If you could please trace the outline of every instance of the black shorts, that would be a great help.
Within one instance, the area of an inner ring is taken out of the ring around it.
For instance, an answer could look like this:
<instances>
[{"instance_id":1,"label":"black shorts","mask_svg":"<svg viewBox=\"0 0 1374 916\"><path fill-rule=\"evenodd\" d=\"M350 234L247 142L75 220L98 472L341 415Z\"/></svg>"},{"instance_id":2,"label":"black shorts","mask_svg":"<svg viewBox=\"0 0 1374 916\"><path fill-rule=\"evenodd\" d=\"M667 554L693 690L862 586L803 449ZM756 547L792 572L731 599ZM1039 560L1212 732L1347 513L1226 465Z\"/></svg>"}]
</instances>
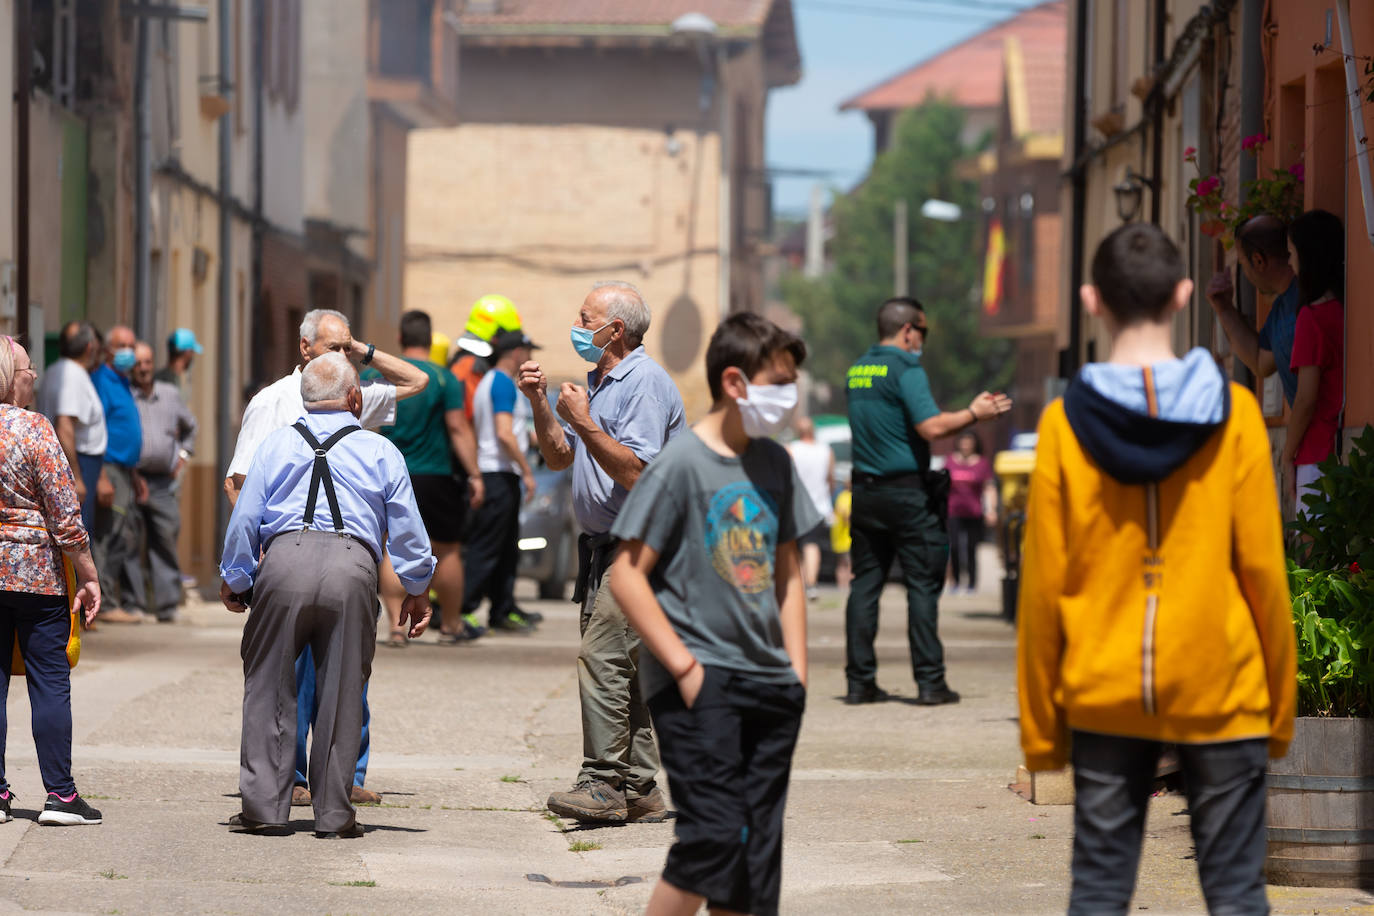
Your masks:
<instances>
[{"instance_id":1,"label":"black shorts","mask_svg":"<svg viewBox=\"0 0 1374 916\"><path fill-rule=\"evenodd\" d=\"M675 685L664 689L648 700L678 815L675 828L677 841L669 851L662 878L677 888L706 897L710 907L767 916L778 912L781 878L783 821L791 765L805 704L805 688L798 684L768 684L732 670L708 666L699 696L691 710L686 708Z\"/></svg>"},{"instance_id":2,"label":"black shorts","mask_svg":"<svg viewBox=\"0 0 1374 916\"><path fill-rule=\"evenodd\" d=\"M427 533L432 541L450 543L462 541L467 520L469 503L466 479L451 475L412 475L411 480L418 508Z\"/></svg>"},{"instance_id":3,"label":"black shorts","mask_svg":"<svg viewBox=\"0 0 1374 916\"><path fill-rule=\"evenodd\" d=\"M798 539L798 545L803 547L809 544L813 544L823 550L829 539L829 527L825 522L821 522L813 528L801 535Z\"/></svg>"}]
</instances>

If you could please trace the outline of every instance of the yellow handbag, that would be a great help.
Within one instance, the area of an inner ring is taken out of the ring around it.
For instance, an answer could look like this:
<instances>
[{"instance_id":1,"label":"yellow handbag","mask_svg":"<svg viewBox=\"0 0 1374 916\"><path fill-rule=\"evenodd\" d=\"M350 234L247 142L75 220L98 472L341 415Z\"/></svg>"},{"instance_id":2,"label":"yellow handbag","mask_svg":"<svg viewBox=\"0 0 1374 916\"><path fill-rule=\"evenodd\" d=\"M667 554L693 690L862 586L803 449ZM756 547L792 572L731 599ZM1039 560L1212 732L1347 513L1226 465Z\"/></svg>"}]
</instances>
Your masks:
<instances>
[{"instance_id":1,"label":"yellow handbag","mask_svg":"<svg viewBox=\"0 0 1374 916\"><path fill-rule=\"evenodd\" d=\"M65 554L60 553L66 585L66 591L69 603L69 634L66 647L66 653L69 664L73 668L77 665L81 651L81 608L74 598L77 593L74 565ZM18 642L16 637L12 650L12 659L11 676L19 676L27 674Z\"/></svg>"}]
</instances>

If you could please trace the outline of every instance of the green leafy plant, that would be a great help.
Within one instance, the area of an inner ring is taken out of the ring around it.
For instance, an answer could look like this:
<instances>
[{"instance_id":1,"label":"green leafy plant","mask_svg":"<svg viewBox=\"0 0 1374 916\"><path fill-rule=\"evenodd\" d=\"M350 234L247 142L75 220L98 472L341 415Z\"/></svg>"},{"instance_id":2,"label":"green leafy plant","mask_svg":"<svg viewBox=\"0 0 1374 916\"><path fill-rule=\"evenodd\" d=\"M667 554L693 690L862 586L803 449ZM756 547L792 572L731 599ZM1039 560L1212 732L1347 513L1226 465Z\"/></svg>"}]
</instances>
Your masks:
<instances>
[{"instance_id":1,"label":"green leafy plant","mask_svg":"<svg viewBox=\"0 0 1374 916\"><path fill-rule=\"evenodd\" d=\"M1184 150L1185 161L1191 164L1198 173L1189 183L1187 206L1201 218L1199 230L1210 237L1219 238L1228 251L1233 245L1235 233L1245 222L1257 215L1269 214L1289 223L1302 212L1305 167L1300 160L1285 168L1271 169L1268 177L1256 177L1243 185L1243 202L1237 205L1225 198L1222 178L1217 175L1203 175L1194 147ZM1270 139L1262 133L1242 139L1242 149L1257 157Z\"/></svg>"},{"instance_id":2,"label":"green leafy plant","mask_svg":"<svg viewBox=\"0 0 1374 916\"><path fill-rule=\"evenodd\" d=\"M1291 528L1298 534L1289 564L1289 580L1298 645L1299 715L1374 717L1374 530L1368 520L1374 516L1374 427L1367 426L1353 442L1345 464L1333 456L1320 464L1322 476Z\"/></svg>"}]
</instances>

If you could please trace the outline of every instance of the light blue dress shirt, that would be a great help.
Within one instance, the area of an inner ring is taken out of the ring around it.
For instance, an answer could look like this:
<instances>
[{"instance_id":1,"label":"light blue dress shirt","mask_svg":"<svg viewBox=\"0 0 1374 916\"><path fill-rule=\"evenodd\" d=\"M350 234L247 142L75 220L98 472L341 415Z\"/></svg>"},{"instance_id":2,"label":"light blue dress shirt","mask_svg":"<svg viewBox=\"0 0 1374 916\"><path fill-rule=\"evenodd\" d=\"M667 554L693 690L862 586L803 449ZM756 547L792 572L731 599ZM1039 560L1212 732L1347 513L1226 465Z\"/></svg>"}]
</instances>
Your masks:
<instances>
[{"instance_id":1,"label":"light blue dress shirt","mask_svg":"<svg viewBox=\"0 0 1374 916\"><path fill-rule=\"evenodd\" d=\"M588 373L589 413L592 421L616 442L628 448L646 465L654 459L666 443L686 428L684 407L679 391L669 375L640 346L628 354L596 384L594 371ZM572 495L575 516L585 532L596 535L608 532L630 492L615 481L593 458L571 428L563 426L574 450Z\"/></svg>"},{"instance_id":2,"label":"light blue dress shirt","mask_svg":"<svg viewBox=\"0 0 1374 916\"><path fill-rule=\"evenodd\" d=\"M383 544L408 595L426 594L436 563L416 503L403 455L389 440L374 432L362 430L343 437L327 454L345 532L366 544L380 558ZM315 454L297 430L289 426L271 432L256 452L228 526L220 571L223 579L235 593L246 591L253 583L262 546L278 533L303 529ZM320 443L342 428L358 423L351 413L339 411L305 414L306 426ZM311 530L335 530L321 482Z\"/></svg>"}]
</instances>

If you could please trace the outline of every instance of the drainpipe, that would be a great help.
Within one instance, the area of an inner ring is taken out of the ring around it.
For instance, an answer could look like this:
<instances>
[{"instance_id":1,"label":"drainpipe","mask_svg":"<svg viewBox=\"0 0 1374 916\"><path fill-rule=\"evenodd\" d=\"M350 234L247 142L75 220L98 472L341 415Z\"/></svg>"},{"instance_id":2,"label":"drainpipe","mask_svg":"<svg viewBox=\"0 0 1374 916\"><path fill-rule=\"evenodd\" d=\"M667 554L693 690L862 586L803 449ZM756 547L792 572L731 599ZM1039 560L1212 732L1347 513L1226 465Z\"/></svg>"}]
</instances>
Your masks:
<instances>
[{"instance_id":1,"label":"drainpipe","mask_svg":"<svg viewBox=\"0 0 1374 916\"><path fill-rule=\"evenodd\" d=\"M1241 86L1263 87L1265 78L1264 67L1261 54L1263 9L1266 0L1243 0L1241 12ZM1241 93L1240 132L1242 137L1252 136L1263 131L1263 93L1258 91ZM1257 313L1256 293L1253 286L1240 270L1238 297L1239 311L1253 327ZM1244 203L1246 183L1255 179L1258 173L1258 158L1247 153L1240 153L1238 174L1240 182L1238 191L1239 203ZM1233 359L1233 377L1236 382L1247 387L1254 387L1254 374L1238 359Z\"/></svg>"},{"instance_id":2,"label":"drainpipe","mask_svg":"<svg viewBox=\"0 0 1374 916\"><path fill-rule=\"evenodd\" d=\"M133 326L136 336L141 339L151 339L151 320L149 291L150 277L150 252L151 116L149 97L149 84L150 28L147 16L139 16L136 23L135 111L136 115L135 170L135 201L136 205Z\"/></svg>"},{"instance_id":3,"label":"drainpipe","mask_svg":"<svg viewBox=\"0 0 1374 916\"><path fill-rule=\"evenodd\" d=\"M230 380L236 377L230 368L233 358L234 323L232 289L232 226L231 222L233 127L233 94L240 89L231 84L233 21L230 0L218 0L218 92L230 102L219 120L219 161L218 165L219 217L218 233L220 254L217 299L218 310L216 360L218 378L216 439L218 447L216 485L226 477L231 454L233 387ZM216 501L216 543L221 543L227 527L229 512L227 497L221 495Z\"/></svg>"},{"instance_id":4,"label":"drainpipe","mask_svg":"<svg viewBox=\"0 0 1374 916\"><path fill-rule=\"evenodd\" d=\"M1153 100L1152 148L1151 153L1152 165L1150 171L1155 183L1151 191L1151 222L1158 226L1161 221L1162 199L1162 173L1163 137L1166 91L1164 85L1158 84L1150 96ZM1165 58L1167 0L1156 0L1154 16L1154 70L1156 74L1161 73Z\"/></svg>"},{"instance_id":5,"label":"drainpipe","mask_svg":"<svg viewBox=\"0 0 1374 916\"><path fill-rule=\"evenodd\" d=\"M1086 196L1086 166L1080 162L1086 136L1086 74L1084 66L1087 50L1087 35L1086 28L1089 0L1078 0L1075 12L1073 114L1072 158L1076 164L1072 176L1070 265L1068 281L1069 337L1068 345L1061 358L1061 375L1066 378L1071 377L1079 367L1082 344L1082 316L1077 292L1083 279Z\"/></svg>"},{"instance_id":6,"label":"drainpipe","mask_svg":"<svg viewBox=\"0 0 1374 916\"><path fill-rule=\"evenodd\" d=\"M264 140L264 59L265 17L263 0L250 0L252 12L252 70L254 115L253 124L253 205L251 283L249 296L251 332L248 336L253 344L250 372L255 380L267 382L263 377L266 370L263 355L266 350L264 330L256 319L257 311L256 305L261 295L262 279Z\"/></svg>"},{"instance_id":7,"label":"drainpipe","mask_svg":"<svg viewBox=\"0 0 1374 916\"><path fill-rule=\"evenodd\" d=\"M24 338L31 352L41 362L43 358L43 341L28 341L29 327L30 279L29 275L30 107L31 91L30 84L33 58L30 7L31 0L15 0L13 11L14 27L15 94L17 105L16 120L15 217L16 247L16 332Z\"/></svg>"}]
</instances>

